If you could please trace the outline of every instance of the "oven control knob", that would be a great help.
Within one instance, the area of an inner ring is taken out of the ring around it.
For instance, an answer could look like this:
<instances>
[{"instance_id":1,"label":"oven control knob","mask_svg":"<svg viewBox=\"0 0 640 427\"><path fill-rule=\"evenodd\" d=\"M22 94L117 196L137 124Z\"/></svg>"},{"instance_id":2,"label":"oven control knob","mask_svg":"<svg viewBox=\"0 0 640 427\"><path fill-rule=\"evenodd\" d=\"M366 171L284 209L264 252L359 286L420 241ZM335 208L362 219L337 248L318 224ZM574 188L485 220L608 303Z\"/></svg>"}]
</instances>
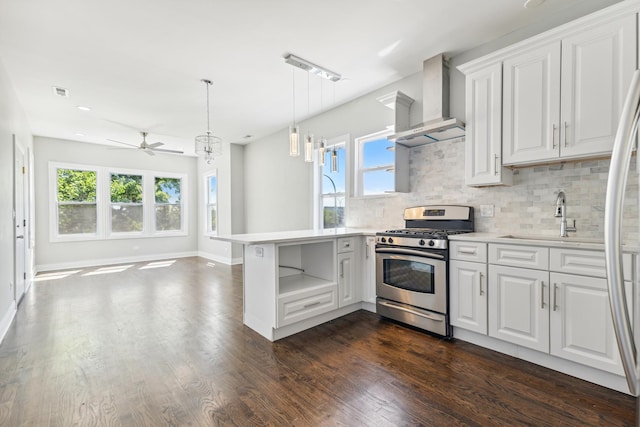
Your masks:
<instances>
[{"instance_id":1,"label":"oven control knob","mask_svg":"<svg viewBox=\"0 0 640 427\"><path fill-rule=\"evenodd\" d=\"M388 241L388 243L393 243L393 239L391 238L389 238Z\"/></svg>"},{"instance_id":2,"label":"oven control knob","mask_svg":"<svg viewBox=\"0 0 640 427\"><path fill-rule=\"evenodd\" d=\"M379 240L383 243L387 242L386 241L386 238L383 237Z\"/></svg>"},{"instance_id":3,"label":"oven control knob","mask_svg":"<svg viewBox=\"0 0 640 427\"><path fill-rule=\"evenodd\" d=\"M419 243L419 245L423 246L427 243L423 240L420 240Z\"/></svg>"},{"instance_id":4,"label":"oven control knob","mask_svg":"<svg viewBox=\"0 0 640 427\"><path fill-rule=\"evenodd\" d=\"M432 240L431 239L428 243L428 245L432 247L433 246L435 245L435 242Z\"/></svg>"}]
</instances>

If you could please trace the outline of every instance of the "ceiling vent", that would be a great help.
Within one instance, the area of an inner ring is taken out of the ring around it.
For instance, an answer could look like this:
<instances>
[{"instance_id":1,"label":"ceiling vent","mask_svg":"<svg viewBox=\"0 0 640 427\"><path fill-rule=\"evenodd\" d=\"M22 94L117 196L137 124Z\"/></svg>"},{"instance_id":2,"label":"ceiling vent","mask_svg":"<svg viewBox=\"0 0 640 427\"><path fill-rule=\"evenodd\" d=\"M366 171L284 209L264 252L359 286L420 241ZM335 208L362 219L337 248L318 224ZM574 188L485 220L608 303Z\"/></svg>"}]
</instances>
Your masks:
<instances>
[{"instance_id":1,"label":"ceiling vent","mask_svg":"<svg viewBox=\"0 0 640 427\"><path fill-rule=\"evenodd\" d=\"M68 89L60 87L53 86L52 89L54 94L58 96L65 97L69 97L69 93Z\"/></svg>"}]
</instances>

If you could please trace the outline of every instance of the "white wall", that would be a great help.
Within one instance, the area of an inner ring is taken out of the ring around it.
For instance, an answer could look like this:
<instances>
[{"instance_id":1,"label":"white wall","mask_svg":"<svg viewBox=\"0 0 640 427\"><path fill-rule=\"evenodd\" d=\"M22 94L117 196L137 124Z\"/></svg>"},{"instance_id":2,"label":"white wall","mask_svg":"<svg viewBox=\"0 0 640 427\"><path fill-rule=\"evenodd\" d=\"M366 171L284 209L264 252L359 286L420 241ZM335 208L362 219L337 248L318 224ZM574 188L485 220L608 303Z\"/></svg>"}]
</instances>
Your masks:
<instances>
[{"instance_id":1,"label":"white wall","mask_svg":"<svg viewBox=\"0 0 640 427\"><path fill-rule=\"evenodd\" d=\"M218 215L218 231L219 235L240 234L244 232L244 187L243 172L244 146L233 144L223 143L223 153L214 159L211 164L207 164L202 158L198 158L198 212L205 213L206 191L206 185L203 177L215 169L217 175ZM198 219L198 248L200 256L216 261L228 264L240 263L242 259L242 246L211 239L205 235L206 227L203 213Z\"/></svg>"},{"instance_id":2,"label":"white wall","mask_svg":"<svg viewBox=\"0 0 640 427\"><path fill-rule=\"evenodd\" d=\"M197 213L198 188L196 158L158 153L152 157L138 150L112 150L103 145L82 143L43 137L34 137L35 169L36 225L36 260L39 271L46 270L112 263L197 255L197 249L198 211ZM49 165L51 161L166 172L182 173L187 175L188 185L188 212L189 228L187 236L84 241L78 242L51 242L49 236Z\"/></svg>"},{"instance_id":3,"label":"white wall","mask_svg":"<svg viewBox=\"0 0 640 427\"><path fill-rule=\"evenodd\" d=\"M0 193L6 195L0 199L0 341L1 341L14 315L16 306L12 285L14 281L14 244L13 205L13 136L14 134L27 151L33 149L33 141L26 117L19 102L3 65L0 60ZM32 271L28 271L28 276L32 275Z\"/></svg>"}]
</instances>

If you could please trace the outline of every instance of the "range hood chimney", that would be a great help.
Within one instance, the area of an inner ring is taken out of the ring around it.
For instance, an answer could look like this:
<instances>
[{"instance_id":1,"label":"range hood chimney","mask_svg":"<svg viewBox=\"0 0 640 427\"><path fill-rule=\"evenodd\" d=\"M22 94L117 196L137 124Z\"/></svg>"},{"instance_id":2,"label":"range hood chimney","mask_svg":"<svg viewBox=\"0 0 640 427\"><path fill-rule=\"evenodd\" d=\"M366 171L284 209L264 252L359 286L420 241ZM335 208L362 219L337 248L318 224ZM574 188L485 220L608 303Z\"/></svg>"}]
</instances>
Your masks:
<instances>
[{"instance_id":1,"label":"range hood chimney","mask_svg":"<svg viewBox=\"0 0 640 427\"><path fill-rule=\"evenodd\" d=\"M388 139L409 147L461 137L465 135L465 127L463 122L457 119L449 117L449 66L443 55L441 54L423 61L423 123L413 128L390 135Z\"/></svg>"}]
</instances>

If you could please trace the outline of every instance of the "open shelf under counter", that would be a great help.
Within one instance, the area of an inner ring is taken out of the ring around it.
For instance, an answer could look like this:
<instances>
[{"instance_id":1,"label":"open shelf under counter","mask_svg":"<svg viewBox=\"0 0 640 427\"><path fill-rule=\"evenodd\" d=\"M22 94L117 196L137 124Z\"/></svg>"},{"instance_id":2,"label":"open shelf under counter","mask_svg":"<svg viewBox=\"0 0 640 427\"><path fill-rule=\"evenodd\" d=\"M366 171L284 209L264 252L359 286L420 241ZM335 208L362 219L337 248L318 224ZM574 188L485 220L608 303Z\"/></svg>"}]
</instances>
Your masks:
<instances>
[{"instance_id":1,"label":"open shelf under counter","mask_svg":"<svg viewBox=\"0 0 640 427\"><path fill-rule=\"evenodd\" d=\"M294 274L296 275L291 275L279 277L279 296L296 293L298 292L336 284L335 281L328 280L305 274Z\"/></svg>"}]
</instances>

